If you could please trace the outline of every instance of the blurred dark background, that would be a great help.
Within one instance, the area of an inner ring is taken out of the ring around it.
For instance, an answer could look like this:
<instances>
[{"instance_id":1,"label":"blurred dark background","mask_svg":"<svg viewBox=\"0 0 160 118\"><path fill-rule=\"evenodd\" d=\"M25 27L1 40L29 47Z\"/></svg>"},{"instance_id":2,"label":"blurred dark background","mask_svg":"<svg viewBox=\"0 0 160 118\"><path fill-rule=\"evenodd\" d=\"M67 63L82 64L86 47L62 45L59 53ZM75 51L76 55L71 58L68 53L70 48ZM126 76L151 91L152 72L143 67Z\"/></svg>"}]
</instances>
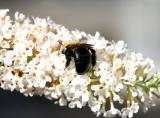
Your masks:
<instances>
[{"instance_id":1,"label":"blurred dark background","mask_svg":"<svg viewBox=\"0 0 160 118\"><path fill-rule=\"evenodd\" d=\"M96 31L100 32L102 36L108 37L112 37L112 40L124 40L132 50L143 53L145 57L149 57L153 59L157 65L157 69L159 69L160 56L159 52L160 48L159 44L160 44L160 0L78 0L16 0L0 0L0 9L9 8L10 10L10 15L13 16L16 11L23 13L27 16L36 16L44 18L50 16L56 23L64 25L71 30L78 29L90 33L94 35ZM42 97L36 97L38 96L30 97L24 97L21 93L0 90L0 118L76 118L94 118L95 116L88 107L81 109L70 109L66 107L59 107L58 105L54 105L54 101L50 101ZM160 107L156 107L151 109L146 113L140 112L134 117L139 118L149 118L153 117L155 118L159 118L160 114L159 110ZM160 101L160 100L157 100L157 105Z\"/></svg>"}]
</instances>

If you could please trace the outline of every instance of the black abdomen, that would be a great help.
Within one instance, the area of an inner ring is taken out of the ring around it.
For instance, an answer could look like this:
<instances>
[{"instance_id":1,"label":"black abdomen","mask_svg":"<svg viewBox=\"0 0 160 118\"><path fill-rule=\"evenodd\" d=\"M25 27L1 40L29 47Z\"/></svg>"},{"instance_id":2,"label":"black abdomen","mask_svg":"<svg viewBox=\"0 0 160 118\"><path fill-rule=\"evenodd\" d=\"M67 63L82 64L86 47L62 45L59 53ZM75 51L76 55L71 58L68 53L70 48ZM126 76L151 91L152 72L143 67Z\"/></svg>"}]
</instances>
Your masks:
<instances>
[{"instance_id":1,"label":"black abdomen","mask_svg":"<svg viewBox=\"0 0 160 118\"><path fill-rule=\"evenodd\" d=\"M87 49L83 48L78 48L75 52L75 61L76 71L78 74L82 74L86 72L88 69L90 65L91 59L90 53Z\"/></svg>"}]
</instances>

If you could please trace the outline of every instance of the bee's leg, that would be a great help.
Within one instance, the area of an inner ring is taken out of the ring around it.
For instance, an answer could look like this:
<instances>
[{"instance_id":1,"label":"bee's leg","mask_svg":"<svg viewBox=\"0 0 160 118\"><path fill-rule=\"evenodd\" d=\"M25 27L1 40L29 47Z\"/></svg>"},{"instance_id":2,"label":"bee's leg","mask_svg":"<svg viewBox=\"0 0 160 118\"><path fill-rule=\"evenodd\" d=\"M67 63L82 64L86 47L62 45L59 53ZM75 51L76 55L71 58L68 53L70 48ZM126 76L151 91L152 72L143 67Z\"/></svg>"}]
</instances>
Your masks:
<instances>
[{"instance_id":1,"label":"bee's leg","mask_svg":"<svg viewBox=\"0 0 160 118\"><path fill-rule=\"evenodd\" d=\"M69 56L65 58L68 60L66 60L66 64L65 67L67 68L69 66L71 59L71 57Z\"/></svg>"},{"instance_id":2,"label":"bee's leg","mask_svg":"<svg viewBox=\"0 0 160 118\"><path fill-rule=\"evenodd\" d=\"M68 49L64 52L64 53L66 57L66 69L69 65L71 60L71 58L73 54L72 50Z\"/></svg>"},{"instance_id":3,"label":"bee's leg","mask_svg":"<svg viewBox=\"0 0 160 118\"><path fill-rule=\"evenodd\" d=\"M90 49L91 53L92 53L91 58L91 62L92 66L95 66L96 62L96 53L94 49Z\"/></svg>"}]
</instances>

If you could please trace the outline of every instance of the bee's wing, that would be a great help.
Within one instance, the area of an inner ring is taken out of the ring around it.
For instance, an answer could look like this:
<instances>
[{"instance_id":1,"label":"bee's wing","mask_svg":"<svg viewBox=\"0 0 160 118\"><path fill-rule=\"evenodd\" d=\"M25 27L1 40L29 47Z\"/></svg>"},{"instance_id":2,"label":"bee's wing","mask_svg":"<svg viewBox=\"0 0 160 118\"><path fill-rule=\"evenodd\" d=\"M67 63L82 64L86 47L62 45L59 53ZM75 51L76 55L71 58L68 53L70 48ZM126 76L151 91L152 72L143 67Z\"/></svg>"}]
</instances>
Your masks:
<instances>
[{"instance_id":1,"label":"bee's wing","mask_svg":"<svg viewBox=\"0 0 160 118\"><path fill-rule=\"evenodd\" d=\"M93 45L91 44L82 43L81 45L80 43L80 47L82 47L92 49Z\"/></svg>"}]
</instances>

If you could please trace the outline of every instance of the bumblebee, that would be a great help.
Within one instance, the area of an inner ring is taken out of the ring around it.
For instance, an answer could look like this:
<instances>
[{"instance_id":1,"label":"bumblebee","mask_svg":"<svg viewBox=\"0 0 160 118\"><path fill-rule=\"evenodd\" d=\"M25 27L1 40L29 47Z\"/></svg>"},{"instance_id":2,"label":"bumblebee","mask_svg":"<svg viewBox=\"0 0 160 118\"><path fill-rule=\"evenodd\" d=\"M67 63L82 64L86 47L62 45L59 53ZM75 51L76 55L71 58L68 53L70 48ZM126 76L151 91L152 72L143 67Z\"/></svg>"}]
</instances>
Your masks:
<instances>
[{"instance_id":1,"label":"bumblebee","mask_svg":"<svg viewBox=\"0 0 160 118\"><path fill-rule=\"evenodd\" d=\"M63 54L65 54L67 62L66 60L66 68L68 67L72 58L74 58L75 65L77 74L80 74L81 75L88 71L88 70L92 65L92 67L95 66L96 62L96 53L94 49L93 49L91 44L87 44L83 43L84 44L71 44L67 45L65 50L62 51Z\"/></svg>"}]
</instances>

